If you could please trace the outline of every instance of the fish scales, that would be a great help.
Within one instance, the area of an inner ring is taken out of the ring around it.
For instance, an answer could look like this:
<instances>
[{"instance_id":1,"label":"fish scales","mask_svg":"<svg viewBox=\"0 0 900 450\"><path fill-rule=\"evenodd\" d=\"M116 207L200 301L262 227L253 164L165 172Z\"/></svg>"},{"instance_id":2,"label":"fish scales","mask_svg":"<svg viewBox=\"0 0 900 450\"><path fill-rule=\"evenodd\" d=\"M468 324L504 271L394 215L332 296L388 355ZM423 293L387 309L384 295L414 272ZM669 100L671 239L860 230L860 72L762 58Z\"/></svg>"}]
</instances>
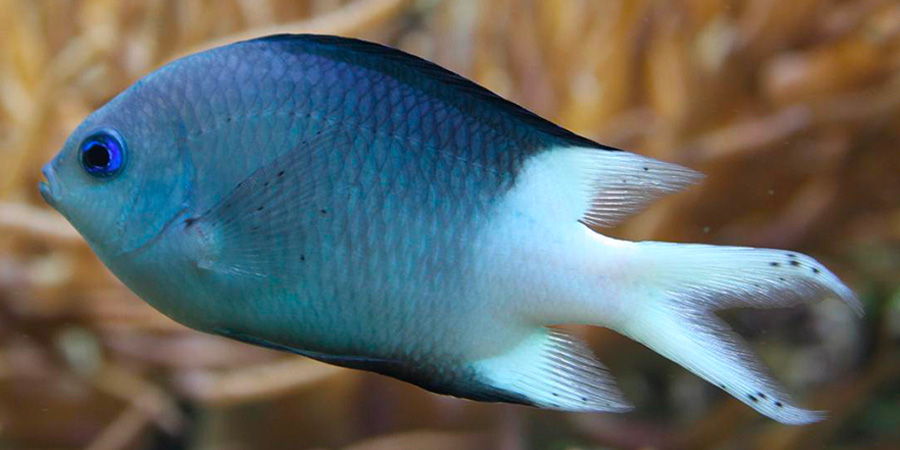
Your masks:
<instances>
[{"instance_id":1,"label":"fish scales","mask_svg":"<svg viewBox=\"0 0 900 450\"><path fill-rule=\"evenodd\" d=\"M461 107L419 93L412 80L398 80L371 68L336 59L328 53L299 52L275 47L272 58L259 58L254 48L219 60L214 54L196 62L205 68L194 81L159 74L162 91L171 82L172 102L183 100L183 110L196 110L191 98L203 99L201 106L227 111L225 120L218 114L185 125L191 139L200 142L191 152L195 167L223 166L214 177L198 176L194 183L195 204L212 205L245 175L319 132L351 134L352 144L328 160L329 185L315 203L317 208L296 212L308 216L291 218L312 225L308 231L309 255L286 263L304 266L294 284L313 294L297 294L305 308L313 308L320 317L319 329L309 331L311 335L323 335L351 315L364 315L374 327L384 319L415 332L416 312L407 310L423 303L438 310L444 306L470 309L478 305L466 305L464 257L472 235L492 202L511 184L515 154L505 150L512 146L537 149L536 138L510 124L487 125L465 115ZM265 79L271 75L276 79L249 99L242 78ZM361 335L346 337L351 346L372 345L377 330L353 330ZM406 303L405 284L419 282L420 301ZM260 151L234 156L245 160L236 165L230 147L223 142ZM305 324L290 320L277 326L292 334ZM259 314L272 320L265 304L237 314ZM185 86L198 86L199 95L180 95ZM266 293L240 292L239 298L265 297ZM401 228L386 226L397 217L405 225ZM455 266L452 273L441 273L444 265ZM367 266L354 265L365 253ZM326 251L333 257L324 262L319 254ZM278 319L296 316L281 310ZM328 300L342 296L349 298L340 302ZM404 261L396 261L396 255L408 255ZM416 184L430 189L409 189ZM278 89L283 83L294 89ZM452 302L442 297L456 297Z\"/></svg>"}]
</instances>

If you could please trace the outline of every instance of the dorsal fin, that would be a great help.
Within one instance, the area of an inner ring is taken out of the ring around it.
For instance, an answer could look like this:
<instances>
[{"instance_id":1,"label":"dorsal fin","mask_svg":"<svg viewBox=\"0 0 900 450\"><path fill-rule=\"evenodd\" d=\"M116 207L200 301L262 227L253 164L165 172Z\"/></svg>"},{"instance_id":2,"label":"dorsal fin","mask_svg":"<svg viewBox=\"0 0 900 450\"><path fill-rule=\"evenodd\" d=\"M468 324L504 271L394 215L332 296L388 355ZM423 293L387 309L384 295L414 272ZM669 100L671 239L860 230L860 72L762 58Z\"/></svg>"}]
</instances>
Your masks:
<instances>
[{"instance_id":1,"label":"dorsal fin","mask_svg":"<svg viewBox=\"0 0 900 450\"><path fill-rule=\"evenodd\" d=\"M589 225L612 226L629 216L640 211L654 200L667 194L677 192L699 180L703 175L690 169L624 151L610 152L585 147L555 147L530 158L522 168L508 203L517 213L525 211L533 217L542 217L556 223L582 222Z\"/></svg>"},{"instance_id":2,"label":"dorsal fin","mask_svg":"<svg viewBox=\"0 0 900 450\"><path fill-rule=\"evenodd\" d=\"M666 195L676 193L702 179L702 174L691 169L628 152L601 152L591 149L585 149L582 153L584 157L584 168L590 181L587 187L589 191L590 204L582 219L588 224L606 227L613 226L622 220L642 210L655 200Z\"/></svg>"}]
</instances>

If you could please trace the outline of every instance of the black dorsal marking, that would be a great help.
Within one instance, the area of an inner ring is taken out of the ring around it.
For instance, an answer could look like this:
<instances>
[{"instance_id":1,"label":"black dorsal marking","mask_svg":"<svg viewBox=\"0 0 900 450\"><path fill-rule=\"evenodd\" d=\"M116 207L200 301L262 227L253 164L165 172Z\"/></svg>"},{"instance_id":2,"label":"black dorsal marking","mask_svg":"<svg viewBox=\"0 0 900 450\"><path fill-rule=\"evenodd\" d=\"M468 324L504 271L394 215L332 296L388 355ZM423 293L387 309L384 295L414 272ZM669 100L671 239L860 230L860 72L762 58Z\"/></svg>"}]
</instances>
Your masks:
<instances>
[{"instance_id":1,"label":"black dorsal marking","mask_svg":"<svg viewBox=\"0 0 900 450\"><path fill-rule=\"evenodd\" d=\"M570 145L614 151L618 149L601 144L563 128L508 100L458 74L429 61L395 48L357 39L325 35L303 34L279 34L238 43L233 45L244 45L258 43L277 45L279 49L289 52L297 52L322 55L334 60L346 62L380 72L468 111L476 100L479 110L492 109L501 115L507 115L540 132Z\"/></svg>"}]
</instances>

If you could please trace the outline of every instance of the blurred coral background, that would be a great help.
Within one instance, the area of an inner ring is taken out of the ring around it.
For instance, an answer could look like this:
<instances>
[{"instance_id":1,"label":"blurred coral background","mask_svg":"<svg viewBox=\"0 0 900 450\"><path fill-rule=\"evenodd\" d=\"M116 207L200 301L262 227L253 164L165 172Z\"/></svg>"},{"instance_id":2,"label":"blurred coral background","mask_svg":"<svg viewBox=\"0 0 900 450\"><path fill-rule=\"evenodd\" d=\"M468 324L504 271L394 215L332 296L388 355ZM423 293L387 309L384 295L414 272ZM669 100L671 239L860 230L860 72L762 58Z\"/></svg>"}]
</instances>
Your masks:
<instances>
[{"instance_id":1,"label":"blurred coral background","mask_svg":"<svg viewBox=\"0 0 900 450\"><path fill-rule=\"evenodd\" d=\"M900 2L883 0L557 0L259 0L0 0L0 449L447 449L715 448L719 449L900 448L900 33ZM488 405L437 396L388 378L334 367L193 332L156 313L114 279L65 221L41 202L37 189L39 170L83 118L140 77L178 56L227 42L278 32L310 32L357 36L398 47L444 65L569 128L604 143L699 169L708 175L703 184L663 202L611 232L620 237L798 249L819 258L854 288L867 307L862 319L834 301L788 310L728 312L725 317L752 345L807 407L830 411L829 419L813 426L789 427L770 421L649 350L605 329L580 329L638 408L630 414L568 414L507 405Z\"/></svg>"}]
</instances>

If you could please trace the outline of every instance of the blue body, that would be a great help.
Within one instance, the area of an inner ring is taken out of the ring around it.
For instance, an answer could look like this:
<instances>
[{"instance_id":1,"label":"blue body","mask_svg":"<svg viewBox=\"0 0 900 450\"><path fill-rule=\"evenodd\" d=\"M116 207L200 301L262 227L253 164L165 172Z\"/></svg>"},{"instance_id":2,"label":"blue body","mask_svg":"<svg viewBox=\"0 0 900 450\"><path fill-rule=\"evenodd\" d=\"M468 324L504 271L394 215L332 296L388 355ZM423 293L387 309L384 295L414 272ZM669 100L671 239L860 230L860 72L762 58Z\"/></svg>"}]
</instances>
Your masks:
<instances>
[{"instance_id":1,"label":"blue body","mask_svg":"<svg viewBox=\"0 0 900 450\"><path fill-rule=\"evenodd\" d=\"M182 181L173 191L143 191L165 203L152 231L165 230L118 259L100 253L111 269L142 297L173 318L198 329L310 355L335 363L374 370L408 379L437 390L478 398L482 393L458 391L446 377L474 382L470 373L459 374L464 361L492 356L527 334L526 330L484 341L477 331L496 326L498 315L509 314L501 300L486 298L473 281L482 274L477 236L498 201L515 182L517 170L528 156L556 145L597 145L554 125L431 63L374 44L319 36L277 36L221 48L177 61L142 80L92 119L98 122L128 120L103 116L120 101L165 107L180 159L176 164ZM296 153L282 197L294 203L262 213L251 209L237 213L244 231L256 225L280 242L247 232L235 237L217 228L221 218L199 226L210 245L197 247L196 234L184 223L198 219L235 193L235 186L268 165L279 168L278 157ZM238 266L248 260L228 253L258 246L260 256L246 271L227 266L232 258ZM198 254L208 255L209 267L197 260Z\"/></svg>"}]
</instances>

